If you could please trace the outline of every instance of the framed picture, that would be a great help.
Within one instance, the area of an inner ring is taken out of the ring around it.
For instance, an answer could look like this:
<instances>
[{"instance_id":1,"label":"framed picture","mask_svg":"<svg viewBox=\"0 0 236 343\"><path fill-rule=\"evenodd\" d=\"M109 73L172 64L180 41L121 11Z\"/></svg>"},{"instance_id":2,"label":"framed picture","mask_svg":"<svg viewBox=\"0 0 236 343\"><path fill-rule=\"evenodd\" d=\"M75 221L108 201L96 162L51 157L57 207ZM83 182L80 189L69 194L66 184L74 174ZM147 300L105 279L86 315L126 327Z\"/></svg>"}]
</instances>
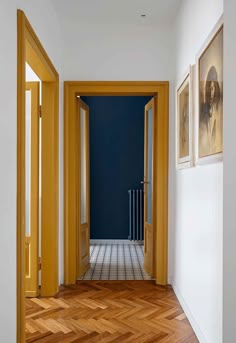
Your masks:
<instances>
[{"instance_id":1,"label":"framed picture","mask_svg":"<svg viewBox=\"0 0 236 343\"><path fill-rule=\"evenodd\" d=\"M197 139L196 149L197 163L200 164L216 162L222 160L223 154L223 22L221 18L209 36L197 58L197 103L198 107L197 112L196 135Z\"/></svg>"},{"instance_id":2,"label":"framed picture","mask_svg":"<svg viewBox=\"0 0 236 343\"><path fill-rule=\"evenodd\" d=\"M193 164L193 134L192 125L193 103L192 98L193 88L193 80L194 66L190 66L188 71L185 74L181 81L178 85L176 89L176 167L179 169L191 167Z\"/></svg>"}]
</instances>

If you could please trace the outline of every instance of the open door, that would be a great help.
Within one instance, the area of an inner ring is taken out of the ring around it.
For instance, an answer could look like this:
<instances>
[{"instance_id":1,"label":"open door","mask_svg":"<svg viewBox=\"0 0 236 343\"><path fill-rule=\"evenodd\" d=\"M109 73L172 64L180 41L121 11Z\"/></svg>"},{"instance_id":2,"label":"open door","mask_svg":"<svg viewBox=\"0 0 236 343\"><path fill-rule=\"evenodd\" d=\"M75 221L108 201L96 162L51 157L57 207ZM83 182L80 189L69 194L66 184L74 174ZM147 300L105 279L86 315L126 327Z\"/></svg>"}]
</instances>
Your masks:
<instances>
[{"instance_id":1,"label":"open door","mask_svg":"<svg viewBox=\"0 0 236 343\"><path fill-rule=\"evenodd\" d=\"M153 276L154 274L153 258L154 254L153 247L154 238L153 229L153 160L154 144L153 146L154 128L155 104L154 98L152 98L145 107L144 128L145 126L144 133L144 179L142 182L144 186L144 266L145 270L149 275Z\"/></svg>"},{"instance_id":2,"label":"open door","mask_svg":"<svg viewBox=\"0 0 236 343\"><path fill-rule=\"evenodd\" d=\"M76 167L77 183L76 187L77 191L77 262L77 278L84 274L90 267L90 176L89 163L90 159L89 152L89 108L82 100L78 98L78 109L76 121Z\"/></svg>"},{"instance_id":3,"label":"open door","mask_svg":"<svg viewBox=\"0 0 236 343\"><path fill-rule=\"evenodd\" d=\"M25 197L26 201L25 206L26 209L25 214L25 297L34 297L38 296L39 292L38 274L39 270L38 255L39 217L39 112L40 108L39 103L39 82L26 82L26 95L25 132L25 183L26 187L25 192Z\"/></svg>"}]
</instances>

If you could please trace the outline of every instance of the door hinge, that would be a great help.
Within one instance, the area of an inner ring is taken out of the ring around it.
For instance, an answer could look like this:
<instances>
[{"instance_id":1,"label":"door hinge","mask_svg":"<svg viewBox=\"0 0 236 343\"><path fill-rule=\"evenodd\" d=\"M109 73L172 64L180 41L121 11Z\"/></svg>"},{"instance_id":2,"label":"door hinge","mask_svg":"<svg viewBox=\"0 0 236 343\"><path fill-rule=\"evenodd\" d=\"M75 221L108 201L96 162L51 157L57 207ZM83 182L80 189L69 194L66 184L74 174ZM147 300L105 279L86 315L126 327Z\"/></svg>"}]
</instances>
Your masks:
<instances>
[{"instance_id":1,"label":"door hinge","mask_svg":"<svg viewBox=\"0 0 236 343\"><path fill-rule=\"evenodd\" d=\"M40 104L39 109L39 117L42 118L42 106Z\"/></svg>"},{"instance_id":2,"label":"door hinge","mask_svg":"<svg viewBox=\"0 0 236 343\"><path fill-rule=\"evenodd\" d=\"M42 261L41 257L38 257L38 270L41 270L42 268Z\"/></svg>"}]
</instances>

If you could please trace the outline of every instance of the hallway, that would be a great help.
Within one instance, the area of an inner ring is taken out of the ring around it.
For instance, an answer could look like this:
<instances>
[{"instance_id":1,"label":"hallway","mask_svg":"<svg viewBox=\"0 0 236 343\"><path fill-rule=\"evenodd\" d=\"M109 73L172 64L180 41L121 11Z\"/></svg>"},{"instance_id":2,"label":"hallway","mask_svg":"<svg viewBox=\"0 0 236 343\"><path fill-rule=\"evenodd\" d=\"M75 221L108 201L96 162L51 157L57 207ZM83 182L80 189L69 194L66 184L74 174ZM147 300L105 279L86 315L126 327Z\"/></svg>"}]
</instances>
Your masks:
<instances>
[{"instance_id":1,"label":"hallway","mask_svg":"<svg viewBox=\"0 0 236 343\"><path fill-rule=\"evenodd\" d=\"M75 286L61 287L60 292L55 298L38 298L26 299L26 343L35 342L46 343L63 342L67 343L72 342L104 343L108 342L137 343L159 342L166 343L197 343L198 341L171 287L156 287L153 281L80 281Z\"/></svg>"}]
</instances>

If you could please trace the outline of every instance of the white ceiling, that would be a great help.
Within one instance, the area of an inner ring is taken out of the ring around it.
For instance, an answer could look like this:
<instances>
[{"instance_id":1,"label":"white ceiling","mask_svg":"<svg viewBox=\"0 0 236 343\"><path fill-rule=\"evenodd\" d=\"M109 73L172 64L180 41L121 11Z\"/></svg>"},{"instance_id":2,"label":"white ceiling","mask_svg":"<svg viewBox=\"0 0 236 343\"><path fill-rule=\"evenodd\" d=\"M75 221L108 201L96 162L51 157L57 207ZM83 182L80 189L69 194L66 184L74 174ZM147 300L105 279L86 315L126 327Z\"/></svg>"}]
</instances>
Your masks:
<instances>
[{"instance_id":1,"label":"white ceiling","mask_svg":"<svg viewBox=\"0 0 236 343\"><path fill-rule=\"evenodd\" d=\"M112 24L131 25L144 24L151 25L170 24L173 20L181 0L51 0L56 11L62 21L77 20L81 24ZM141 14L146 14L146 18L140 18Z\"/></svg>"}]
</instances>

